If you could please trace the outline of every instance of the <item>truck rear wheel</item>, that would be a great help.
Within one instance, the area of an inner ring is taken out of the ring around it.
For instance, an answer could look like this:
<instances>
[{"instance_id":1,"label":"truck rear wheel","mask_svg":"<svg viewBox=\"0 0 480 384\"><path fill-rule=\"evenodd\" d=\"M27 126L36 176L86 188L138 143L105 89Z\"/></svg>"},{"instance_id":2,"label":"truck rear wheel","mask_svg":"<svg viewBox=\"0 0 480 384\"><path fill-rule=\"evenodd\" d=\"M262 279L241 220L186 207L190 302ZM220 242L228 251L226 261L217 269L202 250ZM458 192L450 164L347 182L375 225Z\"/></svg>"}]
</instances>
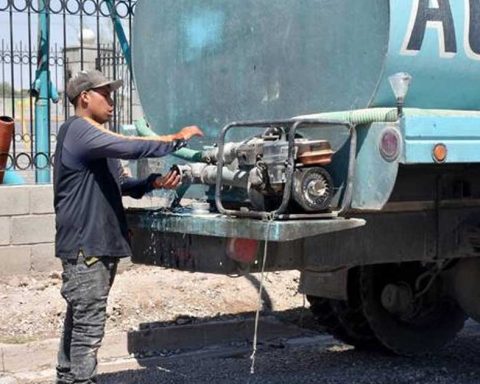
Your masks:
<instances>
[{"instance_id":1,"label":"truck rear wheel","mask_svg":"<svg viewBox=\"0 0 480 384\"><path fill-rule=\"evenodd\" d=\"M357 339L351 336L339 319L332 307L331 300L326 298L311 296L307 296L310 303L310 308L321 329L326 332L329 333L337 339L348 344L357 346Z\"/></svg>"},{"instance_id":2,"label":"truck rear wheel","mask_svg":"<svg viewBox=\"0 0 480 384\"><path fill-rule=\"evenodd\" d=\"M360 289L360 272L358 268L354 268L349 271L348 284L348 301L330 300L330 304L338 320L348 334L354 341L353 345L364 348L373 349L379 349L383 345L378 341L363 312L363 306Z\"/></svg>"},{"instance_id":3,"label":"truck rear wheel","mask_svg":"<svg viewBox=\"0 0 480 384\"><path fill-rule=\"evenodd\" d=\"M426 354L439 349L452 340L463 327L466 317L464 312L458 307L457 303L444 292L440 275L428 277L419 287L420 278L428 271L419 262L377 265L363 267L360 274L361 290L361 300L363 304L363 312L374 334L385 347L398 354L410 356Z\"/></svg>"},{"instance_id":4,"label":"truck rear wheel","mask_svg":"<svg viewBox=\"0 0 480 384\"><path fill-rule=\"evenodd\" d=\"M335 300L311 296L307 296L311 306L311 310L321 327L336 338L341 341L359 348L379 348L381 345L371 329L367 320L363 314L363 308L360 295L359 280L358 270L351 270L349 274L348 289L348 300Z\"/></svg>"}]
</instances>

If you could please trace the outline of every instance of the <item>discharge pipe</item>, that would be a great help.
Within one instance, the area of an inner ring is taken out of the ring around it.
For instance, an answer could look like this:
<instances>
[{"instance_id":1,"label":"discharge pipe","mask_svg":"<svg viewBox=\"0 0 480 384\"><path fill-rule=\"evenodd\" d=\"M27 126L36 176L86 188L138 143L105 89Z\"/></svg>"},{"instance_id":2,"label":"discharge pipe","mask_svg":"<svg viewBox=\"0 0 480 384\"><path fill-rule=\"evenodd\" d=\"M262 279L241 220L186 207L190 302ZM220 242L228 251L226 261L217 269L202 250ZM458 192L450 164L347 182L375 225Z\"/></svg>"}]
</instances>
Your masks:
<instances>
[{"instance_id":1,"label":"discharge pipe","mask_svg":"<svg viewBox=\"0 0 480 384\"><path fill-rule=\"evenodd\" d=\"M171 154L174 156L181 159L192 162L206 162L203 156L203 152L194 150L187 148L182 148L177 151ZM158 136L150 127L148 123L145 118L141 118L133 122L136 128L139 135L143 137L154 136Z\"/></svg>"},{"instance_id":2,"label":"discharge pipe","mask_svg":"<svg viewBox=\"0 0 480 384\"><path fill-rule=\"evenodd\" d=\"M307 120L312 120L310 119L348 122L354 125L366 125L377 122L394 122L398 121L398 112L396 108L368 108L365 109L331 112L297 116L291 119L292 121ZM201 151L183 148L171 155L187 161L209 163L217 161L217 148ZM436 116L447 116L454 113L458 115L458 111L440 110L432 110L411 108L407 108L403 111L405 115L410 115L419 116L423 115ZM157 135L148 125L144 118L134 122L140 136L155 136ZM239 143L225 143L224 163L229 164L235 157L235 153Z\"/></svg>"},{"instance_id":3,"label":"discharge pipe","mask_svg":"<svg viewBox=\"0 0 480 384\"><path fill-rule=\"evenodd\" d=\"M189 163L191 164L180 165L176 165L173 167L181 176L183 182L190 184L215 185L217 174L217 165L210 165L203 163ZM237 170L233 171L225 167L224 166L222 173L222 182L226 185L240 188L247 189L249 178L249 172L241 170Z\"/></svg>"},{"instance_id":4,"label":"discharge pipe","mask_svg":"<svg viewBox=\"0 0 480 384\"><path fill-rule=\"evenodd\" d=\"M345 121L355 125L364 125L379 122L396 122L398 119L398 113L396 108L370 108L364 109L322 113L307 115L303 115L294 117L293 120L299 120L320 119L338 121ZM403 108L403 116L440 116L444 117L453 116L458 116L459 112L458 110L441 110L431 109ZM478 111L461 111L465 116L472 115L478 116Z\"/></svg>"},{"instance_id":5,"label":"discharge pipe","mask_svg":"<svg viewBox=\"0 0 480 384\"><path fill-rule=\"evenodd\" d=\"M303 115L292 118L292 121L316 119L320 119L338 121L347 121L355 125L364 124L369 124L375 122L394 122L398 120L397 110L394 108L371 108L367 109L345 111L321 113L308 115ZM171 155L181 159L192 162L201 162L205 163L216 162L217 148L202 151L194 150L186 148L182 148ZM134 122L139 136L158 136L149 126L145 119L142 118ZM224 162L228 164L235 158L234 154L239 143L226 143L225 152L225 157ZM421 113L420 110L406 109L404 113L411 112Z\"/></svg>"},{"instance_id":6,"label":"discharge pipe","mask_svg":"<svg viewBox=\"0 0 480 384\"><path fill-rule=\"evenodd\" d=\"M298 116L293 118L294 120L315 119L321 119L339 121L345 121L357 125L362 125L377 122L394 122L398 120L397 109L387 108L372 108L368 109L352 110L346 111L330 112Z\"/></svg>"}]
</instances>

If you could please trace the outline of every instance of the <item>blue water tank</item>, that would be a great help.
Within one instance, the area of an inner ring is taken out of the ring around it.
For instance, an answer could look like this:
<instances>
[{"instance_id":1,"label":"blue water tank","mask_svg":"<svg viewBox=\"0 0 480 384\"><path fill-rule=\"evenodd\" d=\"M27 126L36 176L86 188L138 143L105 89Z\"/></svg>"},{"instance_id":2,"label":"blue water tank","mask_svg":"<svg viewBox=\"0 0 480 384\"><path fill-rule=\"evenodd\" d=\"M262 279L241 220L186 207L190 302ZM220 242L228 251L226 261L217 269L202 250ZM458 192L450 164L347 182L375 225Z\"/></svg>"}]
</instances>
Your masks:
<instances>
[{"instance_id":1,"label":"blue water tank","mask_svg":"<svg viewBox=\"0 0 480 384\"><path fill-rule=\"evenodd\" d=\"M225 123L236 120L267 119L281 119L303 114L378 106L392 106L396 103L387 78L397 72L409 72L414 78L405 104L410 107L453 109L477 109L480 104L480 27L474 21L480 10L476 1L438 0L167 0L158 1L138 0L133 30L133 62L135 79L146 117L157 132L172 132L182 126L194 123L200 125L213 137Z\"/></svg>"}]
</instances>

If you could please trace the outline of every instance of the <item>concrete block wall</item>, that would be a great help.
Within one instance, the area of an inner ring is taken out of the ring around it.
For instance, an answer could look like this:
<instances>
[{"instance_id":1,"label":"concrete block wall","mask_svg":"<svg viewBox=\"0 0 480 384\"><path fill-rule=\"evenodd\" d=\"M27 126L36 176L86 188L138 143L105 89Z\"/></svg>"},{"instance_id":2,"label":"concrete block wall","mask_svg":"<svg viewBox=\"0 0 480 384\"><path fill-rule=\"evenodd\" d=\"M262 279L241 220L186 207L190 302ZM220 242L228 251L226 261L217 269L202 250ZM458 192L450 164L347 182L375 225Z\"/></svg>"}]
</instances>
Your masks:
<instances>
[{"instance_id":1,"label":"concrete block wall","mask_svg":"<svg viewBox=\"0 0 480 384\"><path fill-rule=\"evenodd\" d=\"M47 272L61 269L60 261L54 257L55 219L53 205L53 192L52 185L31 185L27 186L0 186L0 276L19 274L26 274L34 272Z\"/></svg>"},{"instance_id":2,"label":"concrete block wall","mask_svg":"<svg viewBox=\"0 0 480 384\"><path fill-rule=\"evenodd\" d=\"M54 256L55 218L53 204L53 186L49 185L0 186L0 276L4 276L40 272L61 271L61 262ZM146 208L164 206L168 198L147 196L139 200L124 197L124 207L141 207ZM129 260L125 258L121 264L128 264Z\"/></svg>"}]
</instances>

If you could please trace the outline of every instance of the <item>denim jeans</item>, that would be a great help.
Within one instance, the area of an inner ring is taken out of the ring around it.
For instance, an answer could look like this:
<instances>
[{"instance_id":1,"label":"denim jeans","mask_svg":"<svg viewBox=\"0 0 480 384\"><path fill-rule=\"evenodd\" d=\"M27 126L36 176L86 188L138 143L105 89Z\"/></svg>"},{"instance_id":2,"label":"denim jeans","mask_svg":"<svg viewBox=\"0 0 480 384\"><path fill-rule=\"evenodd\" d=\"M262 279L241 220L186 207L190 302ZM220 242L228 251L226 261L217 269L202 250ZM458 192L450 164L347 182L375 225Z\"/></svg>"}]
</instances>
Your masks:
<instances>
[{"instance_id":1,"label":"denim jeans","mask_svg":"<svg viewBox=\"0 0 480 384\"><path fill-rule=\"evenodd\" d=\"M57 376L56 384L85 384L96 383L97 353L104 335L106 319L107 298L115 276L118 258L101 257L94 264L89 264L80 254L77 260L63 261L62 285L61 293L67 303L67 309L64 322L64 327L58 355Z\"/></svg>"}]
</instances>

